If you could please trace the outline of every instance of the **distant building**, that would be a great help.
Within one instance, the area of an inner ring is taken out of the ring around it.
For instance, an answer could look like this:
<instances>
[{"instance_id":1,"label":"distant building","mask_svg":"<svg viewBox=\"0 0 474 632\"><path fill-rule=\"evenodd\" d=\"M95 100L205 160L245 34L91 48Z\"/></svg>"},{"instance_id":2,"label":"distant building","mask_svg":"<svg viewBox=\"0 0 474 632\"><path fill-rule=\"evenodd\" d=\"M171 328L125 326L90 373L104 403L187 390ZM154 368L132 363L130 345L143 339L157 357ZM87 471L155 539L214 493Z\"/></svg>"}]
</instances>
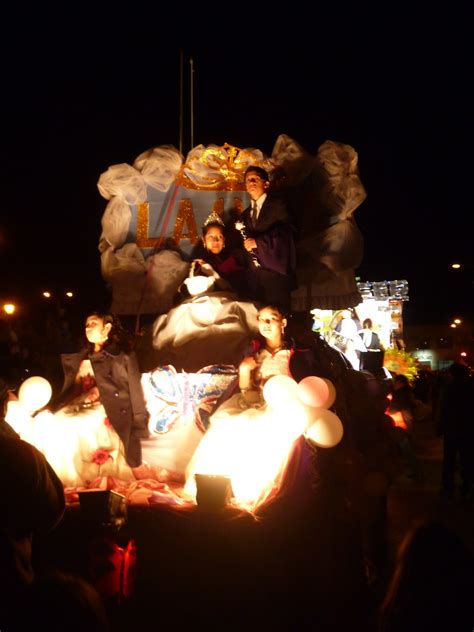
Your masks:
<instances>
[{"instance_id":1,"label":"distant building","mask_svg":"<svg viewBox=\"0 0 474 632\"><path fill-rule=\"evenodd\" d=\"M460 324L454 328L449 325L405 325L404 332L404 337L406 348L418 361L421 369L442 370L449 367L454 362L461 362L471 365L474 349L474 339L472 327L467 324Z\"/></svg>"}]
</instances>

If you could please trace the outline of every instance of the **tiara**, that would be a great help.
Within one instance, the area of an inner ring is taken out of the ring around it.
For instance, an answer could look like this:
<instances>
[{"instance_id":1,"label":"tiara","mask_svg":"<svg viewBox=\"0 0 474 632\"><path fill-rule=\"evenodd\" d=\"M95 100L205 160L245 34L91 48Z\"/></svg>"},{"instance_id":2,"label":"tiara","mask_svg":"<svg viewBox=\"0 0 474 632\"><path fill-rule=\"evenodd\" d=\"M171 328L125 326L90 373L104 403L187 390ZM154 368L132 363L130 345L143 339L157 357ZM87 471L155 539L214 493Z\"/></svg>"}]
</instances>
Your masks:
<instances>
[{"instance_id":1,"label":"tiara","mask_svg":"<svg viewBox=\"0 0 474 632\"><path fill-rule=\"evenodd\" d=\"M213 210L206 219L203 226L206 227L208 224L213 223L217 223L224 227L225 226L224 222L219 214L214 210Z\"/></svg>"}]
</instances>

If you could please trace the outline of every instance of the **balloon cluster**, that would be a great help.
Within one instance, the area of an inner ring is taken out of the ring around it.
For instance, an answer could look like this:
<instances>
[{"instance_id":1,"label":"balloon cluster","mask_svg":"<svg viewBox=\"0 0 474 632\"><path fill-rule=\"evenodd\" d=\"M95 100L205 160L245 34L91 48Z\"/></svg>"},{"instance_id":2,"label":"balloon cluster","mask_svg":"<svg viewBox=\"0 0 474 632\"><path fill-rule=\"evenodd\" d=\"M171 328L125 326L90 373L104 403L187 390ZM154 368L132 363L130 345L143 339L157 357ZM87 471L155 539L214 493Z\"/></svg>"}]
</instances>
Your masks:
<instances>
[{"instance_id":1,"label":"balloon cluster","mask_svg":"<svg viewBox=\"0 0 474 632\"><path fill-rule=\"evenodd\" d=\"M333 405L336 397L336 390L331 381L317 376L309 376L303 379L298 383L289 376L279 375L270 378L265 384L263 394L266 403L275 410L286 410L293 419L303 419L302 423L304 435L318 446L328 448L333 447L341 441L343 434L343 424L337 415L328 409Z\"/></svg>"}]
</instances>

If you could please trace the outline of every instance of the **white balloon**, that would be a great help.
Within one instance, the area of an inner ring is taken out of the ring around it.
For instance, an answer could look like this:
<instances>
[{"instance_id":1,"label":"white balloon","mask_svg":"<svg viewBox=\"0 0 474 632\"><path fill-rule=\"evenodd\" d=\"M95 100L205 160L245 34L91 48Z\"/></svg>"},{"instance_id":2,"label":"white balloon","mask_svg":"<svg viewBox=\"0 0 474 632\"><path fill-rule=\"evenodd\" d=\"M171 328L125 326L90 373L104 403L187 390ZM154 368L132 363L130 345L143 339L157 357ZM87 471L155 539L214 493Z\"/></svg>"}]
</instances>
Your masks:
<instances>
[{"instance_id":1,"label":"white balloon","mask_svg":"<svg viewBox=\"0 0 474 632\"><path fill-rule=\"evenodd\" d=\"M304 406L306 421L306 428L308 428L316 421L318 416L321 409L320 407L315 407L304 405L302 406Z\"/></svg>"},{"instance_id":2,"label":"white balloon","mask_svg":"<svg viewBox=\"0 0 474 632\"><path fill-rule=\"evenodd\" d=\"M343 426L341 421L337 415L331 411L324 409L320 409L314 422L306 431L305 435L320 447L329 448L333 447L339 443L343 436Z\"/></svg>"},{"instance_id":3,"label":"white balloon","mask_svg":"<svg viewBox=\"0 0 474 632\"><path fill-rule=\"evenodd\" d=\"M277 375L268 379L263 388L263 397L268 405L276 409L286 407L290 404L298 399L298 385L294 379L285 375Z\"/></svg>"},{"instance_id":4,"label":"white balloon","mask_svg":"<svg viewBox=\"0 0 474 632\"><path fill-rule=\"evenodd\" d=\"M52 389L50 383L45 378L38 376L34 376L24 381L21 385L18 392L18 400L30 411L35 411L45 406L50 400L52 393Z\"/></svg>"}]
</instances>

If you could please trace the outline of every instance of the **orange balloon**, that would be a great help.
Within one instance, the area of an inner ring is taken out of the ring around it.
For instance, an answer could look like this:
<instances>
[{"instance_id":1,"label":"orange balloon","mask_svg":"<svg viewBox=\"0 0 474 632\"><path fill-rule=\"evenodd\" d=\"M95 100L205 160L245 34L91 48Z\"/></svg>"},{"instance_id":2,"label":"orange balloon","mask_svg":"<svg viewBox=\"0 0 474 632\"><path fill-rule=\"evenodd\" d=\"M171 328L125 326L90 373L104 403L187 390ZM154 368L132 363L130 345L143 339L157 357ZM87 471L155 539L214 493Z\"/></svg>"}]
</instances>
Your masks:
<instances>
[{"instance_id":1,"label":"orange balloon","mask_svg":"<svg viewBox=\"0 0 474 632\"><path fill-rule=\"evenodd\" d=\"M300 381L298 384L298 392L300 400L306 405L315 408L325 408L330 395L329 387L325 380L316 376L308 376Z\"/></svg>"},{"instance_id":2,"label":"orange balloon","mask_svg":"<svg viewBox=\"0 0 474 632\"><path fill-rule=\"evenodd\" d=\"M329 379L323 378L322 378L327 385L329 390L329 393L328 400L325 405L324 408L330 408L334 403L336 399L336 390L334 385Z\"/></svg>"}]
</instances>

